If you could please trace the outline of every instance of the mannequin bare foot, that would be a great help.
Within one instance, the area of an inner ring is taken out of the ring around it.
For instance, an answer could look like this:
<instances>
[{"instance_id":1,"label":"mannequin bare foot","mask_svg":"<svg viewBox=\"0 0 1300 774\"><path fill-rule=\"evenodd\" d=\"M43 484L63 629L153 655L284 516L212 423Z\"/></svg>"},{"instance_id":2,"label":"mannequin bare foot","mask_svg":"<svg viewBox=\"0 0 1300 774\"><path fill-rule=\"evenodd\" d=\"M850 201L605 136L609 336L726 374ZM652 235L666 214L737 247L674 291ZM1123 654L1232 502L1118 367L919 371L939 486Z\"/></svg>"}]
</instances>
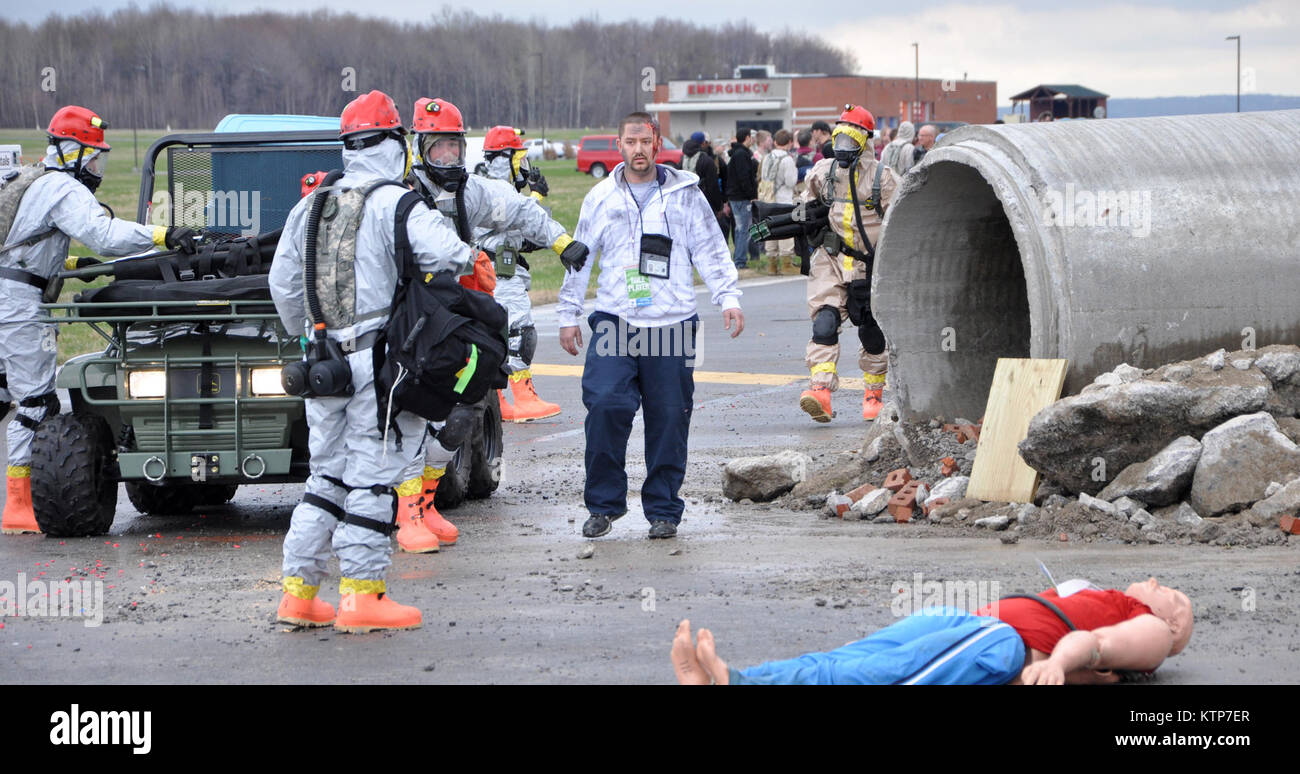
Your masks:
<instances>
[{"instance_id":1,"label":"mannequin bare foot","mask_svg":"<svg viewBox=\"0 0 1300 774\"><path fill-rule=\"evenodd\" d=\"M696 656L700 665L712 678L716 685L729 685L729 671L725 662L717 656L715 649L715 643L712 633L707 629L700 629L697 637L698 643L696 651Z\"/></svg>"},{"instance_id":2,"label":"mannequin bare foot","mask_svg":"<svg viewBox=\"0 0 1300 774\"><path fill-rule=\"evenodd\" d=\"M671 657L678 682L682 685L710 685L710 678L698 662L692 642L689 620L682 620L678 625L671 649Z\"/></svg>"}]
</instances>

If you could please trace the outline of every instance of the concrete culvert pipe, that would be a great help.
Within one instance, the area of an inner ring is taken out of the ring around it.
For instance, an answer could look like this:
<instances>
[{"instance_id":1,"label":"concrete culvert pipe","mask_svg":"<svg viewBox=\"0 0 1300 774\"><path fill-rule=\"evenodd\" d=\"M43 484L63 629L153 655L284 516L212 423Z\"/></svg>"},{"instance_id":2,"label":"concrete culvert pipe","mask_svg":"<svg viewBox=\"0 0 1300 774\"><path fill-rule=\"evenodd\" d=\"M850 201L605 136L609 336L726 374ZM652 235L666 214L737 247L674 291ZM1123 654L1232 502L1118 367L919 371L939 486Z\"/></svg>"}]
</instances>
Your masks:
<instances>
[{"instance_id":1,"label":"concrete culvert pipe","mask_svg":"<svg viewBox=\"0 0 1300 774\"><path fill-rule=\"evenodd\" d=\"M873 309L890 343L890 381L904 416L981 416L998 357L1067 358L1070 363L1064 394L1075 393L1098 375L1122 362L1145 368L1214 351L1300 341L1300 110L1233 114L963 127L945 136L906 177L885 221L873 277Z\"/></svg>"}]
</instances>

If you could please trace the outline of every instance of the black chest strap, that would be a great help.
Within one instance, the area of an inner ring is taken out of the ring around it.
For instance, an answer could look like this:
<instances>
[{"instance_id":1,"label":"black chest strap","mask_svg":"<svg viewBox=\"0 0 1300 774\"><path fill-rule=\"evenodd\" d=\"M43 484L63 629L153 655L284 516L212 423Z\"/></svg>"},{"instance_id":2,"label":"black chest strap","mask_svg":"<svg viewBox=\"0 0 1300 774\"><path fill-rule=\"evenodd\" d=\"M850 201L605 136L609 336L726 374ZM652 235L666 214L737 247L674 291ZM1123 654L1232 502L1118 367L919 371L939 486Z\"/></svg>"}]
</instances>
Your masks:
<instances>
[{"instance_id":1,"label":"black chest strap","mask_svg":"<svg viewBox=\"0 0 1300 774\"><path fill-rule=\"evenodd\" d=\"M0 267L0 278L2 278L27 284L37 288L42 291L46 289L48 282L46 278L28 271L6 267Z\"/></svg>"}]
</instances>

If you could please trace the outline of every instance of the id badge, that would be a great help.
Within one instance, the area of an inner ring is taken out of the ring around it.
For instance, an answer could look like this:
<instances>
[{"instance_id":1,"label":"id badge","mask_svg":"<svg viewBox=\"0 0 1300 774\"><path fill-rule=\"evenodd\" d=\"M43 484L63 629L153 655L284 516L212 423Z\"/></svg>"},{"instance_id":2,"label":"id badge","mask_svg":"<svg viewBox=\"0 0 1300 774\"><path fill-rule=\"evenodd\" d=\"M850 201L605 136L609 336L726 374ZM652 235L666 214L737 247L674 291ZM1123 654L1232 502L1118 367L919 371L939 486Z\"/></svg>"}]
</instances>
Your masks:
<instances>
[{"instance_id":1,"label":"id badge","mask_svg":"<svg viewBox=\"0 0 1300 774\"><path fill-rule=\"evenodd\" d=\"M672 240L667 236L655 234L643 234L641 240L639 271L643 276L661 279L668 279L670 275Z\"/></svg>"},{"instance_id":2,"label":"id badge","mask_svg":"<svg viewBox=\"0 0 1300 774\"><path fill-rule=\"evenodd\" d=\"M628 297L633 306L638 307L648 306L652 303L650 281L635 268L625 268L626 285Z\"/></svg>"}]
</instances>

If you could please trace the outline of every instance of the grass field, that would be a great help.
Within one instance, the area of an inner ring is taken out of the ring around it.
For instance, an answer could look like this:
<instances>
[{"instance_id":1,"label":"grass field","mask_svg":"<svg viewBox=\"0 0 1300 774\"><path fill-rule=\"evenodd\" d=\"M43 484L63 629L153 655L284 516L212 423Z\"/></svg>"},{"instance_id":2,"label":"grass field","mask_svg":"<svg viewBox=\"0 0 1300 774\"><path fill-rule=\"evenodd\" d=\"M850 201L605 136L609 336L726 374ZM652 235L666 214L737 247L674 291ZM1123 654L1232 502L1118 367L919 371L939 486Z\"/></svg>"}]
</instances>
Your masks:
<instances>
[{"instance_id":1,"label":"grass field","mask_svg":"<svg viewBox=\"0 0 1300 774\"><path fill-rule=\"evenodd\" d=\"M148 146L168 132L140 129L134 141L130 130L109 130L108 140L112 147L104 180L96 195L98 199L109 206L119 217L134 221L139 196L140 172L135 166L136 150L143 165ZM552 217L572 233L576 225L583 198L597 181L588 175L577 172L575 159L534 162L547 178L551 190L545 204L551 208ZM557 257L548 249L531 254L532 300L537 304L554 302L565 272ZM61 325L59 341L59 362L76 354L103 349L103 340L86 325ZM21 144L25 162L31 164L43 156L46 144L45 132L28 129L0 129L0 144ZM614 130L590 129L553 129L545 132L549 140L575 141L585 134L610 133ZM61 302L70 303L74 294L105 281L89 284L70 281L59 298ZM74 240L69 251L72 256L92 255L90 250ZM588 293L595 287L597 273L593 271ZM525 136L541 136L539 132Z\"/></svg>"}]
</instances>

